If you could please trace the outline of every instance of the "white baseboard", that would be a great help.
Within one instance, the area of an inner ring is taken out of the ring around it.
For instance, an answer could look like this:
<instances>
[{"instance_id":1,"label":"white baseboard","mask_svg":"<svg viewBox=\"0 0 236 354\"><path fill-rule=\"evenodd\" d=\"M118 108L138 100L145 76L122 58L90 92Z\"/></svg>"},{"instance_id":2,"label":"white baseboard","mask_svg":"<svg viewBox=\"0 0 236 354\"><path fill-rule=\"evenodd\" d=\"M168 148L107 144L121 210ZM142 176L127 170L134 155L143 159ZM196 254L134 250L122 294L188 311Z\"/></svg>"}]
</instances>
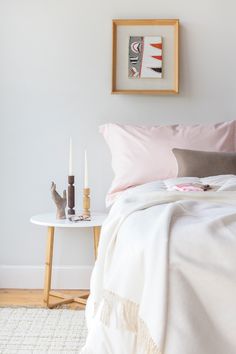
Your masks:
<instances>
[{"instance_id":1,"label":"white baseboard","mask_svg":"<svg viewBox=\"0 0 236 354\"><path fill-rule=\"evenodd\" d=\"M44 282L44 266L32 266L0 265L0 288L10 288L33 289L39 289L43 288ZM89 289L90 279L92 268L92 266L53 266L52 281L52 288L59 289Z\"/></svg>"}]
</instances>

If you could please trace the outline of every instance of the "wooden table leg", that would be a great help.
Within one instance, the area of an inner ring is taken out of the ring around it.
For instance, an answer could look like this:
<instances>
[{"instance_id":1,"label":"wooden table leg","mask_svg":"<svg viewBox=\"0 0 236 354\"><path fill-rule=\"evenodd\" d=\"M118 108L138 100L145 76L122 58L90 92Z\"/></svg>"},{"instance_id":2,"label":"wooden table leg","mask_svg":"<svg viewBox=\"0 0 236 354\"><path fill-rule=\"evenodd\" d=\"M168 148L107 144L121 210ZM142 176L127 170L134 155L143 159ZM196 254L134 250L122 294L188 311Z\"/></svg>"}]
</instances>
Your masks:
<instances>
[{"instance_id":1,"label":"wooden table leg","mask_svg":"<svg viewBox=\"0 0 236 354\"><path fill-rule=\"evenodd\" d=\"M97 258L97 254L99 241L100 238L101 226L95 226L93 227L94 239L94 249L95 259Z\"/></svg>"},{"instance_id":2,"label":"wooden table leg","mask_svg":"<svg viewBox=\"0 0 236 354\"><path fill-rule=\"evenodd\" d=\"M44 291L44 301L46 304L48 308L52 308L61 304L65 304L73 302L77 302L85 306L86 304L86 297L87 299L89 293L86 293L84 296L71 298L67 295L57 292L55 292L51 291L52 264L53 256L54 234L54 227L49 226L48 229L47 247L46 256L45 270ZM101 228L101 226L94 226L93 228L94 240L94 246L95 260L97 257L97 253L100 236ZM49 301L50 294L55 297L55 296L63 299L63 300L53 304L50 304Z\"/></svg>"},{"instance_id":3,"label":"wooden table leg","mask_svg":"<svg viewBox=\"0 0 236 354\"><path fill-rule=\"evenodd\" d=\"M46 256L45 271L44 290L44 301L46 304L48 308L49 306L49 295L51 287L52 266L53 253L54 237L54 227L48 227L48 232L47 245Z\"/></svg>"}]
</instances>

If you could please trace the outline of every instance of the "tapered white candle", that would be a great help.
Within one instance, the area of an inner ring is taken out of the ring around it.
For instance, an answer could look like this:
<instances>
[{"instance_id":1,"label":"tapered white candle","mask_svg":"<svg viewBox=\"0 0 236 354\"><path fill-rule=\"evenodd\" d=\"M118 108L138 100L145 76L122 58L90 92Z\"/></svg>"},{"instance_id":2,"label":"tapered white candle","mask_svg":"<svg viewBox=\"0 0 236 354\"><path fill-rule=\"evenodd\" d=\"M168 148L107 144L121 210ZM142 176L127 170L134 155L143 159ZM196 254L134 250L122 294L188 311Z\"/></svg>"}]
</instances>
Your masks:
<instances>
[{"instance_id":1,"label":"tapered white candle","mask_svg":"<svg viewBox=\"0 0 236 354\"><path fill-rule=\"evenodd\" d=\"M72 138L70 137L69 152L69 176L72 176L73 174L73 153L72 148L73 150L72 143Z\"/></svg>"},{"instance_id":2,"label":"tapered white candle","mask_svg":"<svg viewBox=\"0 0 236 354\"><path fill-rule=\"evenodd\" d=\"M87 152L85 149L84 162L84 188L88 188L88 169L87 156Z\"/></svg>"}]
</instances>

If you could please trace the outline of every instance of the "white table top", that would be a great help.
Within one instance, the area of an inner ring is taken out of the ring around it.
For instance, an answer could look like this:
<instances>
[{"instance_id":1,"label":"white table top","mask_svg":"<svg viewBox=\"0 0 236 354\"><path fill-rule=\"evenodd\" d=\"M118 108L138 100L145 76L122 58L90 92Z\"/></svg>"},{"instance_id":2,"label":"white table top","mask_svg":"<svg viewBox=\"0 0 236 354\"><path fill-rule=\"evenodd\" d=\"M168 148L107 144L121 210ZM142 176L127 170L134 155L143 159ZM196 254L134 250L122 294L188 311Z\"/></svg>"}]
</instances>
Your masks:
<instances>
[{"instance_id":1,"label":"white table top","mask_svg":"<svg viewBox=\"0 0 236 354\"><path fill-rule=\"evenodd\" d=\"M81 228L90 227L101 226L108 215L105 213L95 212L91 212L91 221L82 221L74 222L67 220L69 219L60 220L56 219L56 215L57 214L53 213L42 214L31 217L30 222L37 225L43 226L47 226L65 228Z\"/></svg>"}]
</instances>

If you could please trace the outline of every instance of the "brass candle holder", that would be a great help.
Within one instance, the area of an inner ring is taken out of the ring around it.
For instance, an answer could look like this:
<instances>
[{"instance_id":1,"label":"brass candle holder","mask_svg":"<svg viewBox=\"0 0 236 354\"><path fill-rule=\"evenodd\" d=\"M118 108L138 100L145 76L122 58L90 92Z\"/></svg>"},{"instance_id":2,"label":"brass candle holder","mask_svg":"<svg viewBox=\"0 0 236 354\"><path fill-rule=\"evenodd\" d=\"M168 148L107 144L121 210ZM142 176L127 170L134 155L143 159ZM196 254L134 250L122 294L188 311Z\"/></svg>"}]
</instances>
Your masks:
<instances>
[{"instance_id":1,"label":"brass candle holder","mask_svg":"<svg viewBox=\"0 0 236 354\"><path fill-rule=\"evenodd\" d=\"M74 176L68 176L68 215L75 215L75 208L74 210L75 204L75 193L74 180Z\"/></svg>"},{"instance_id":2,"label":"brass candle holder","mask_svg":"<svg viewBox=\"0 0 236 354\"><path fill-rule=\"evenodd\" d=\"M83 216L85 217L89 217L91 216L90 211L90 188L84 188L83 191Z\"/></svg>"}]
</instances>

